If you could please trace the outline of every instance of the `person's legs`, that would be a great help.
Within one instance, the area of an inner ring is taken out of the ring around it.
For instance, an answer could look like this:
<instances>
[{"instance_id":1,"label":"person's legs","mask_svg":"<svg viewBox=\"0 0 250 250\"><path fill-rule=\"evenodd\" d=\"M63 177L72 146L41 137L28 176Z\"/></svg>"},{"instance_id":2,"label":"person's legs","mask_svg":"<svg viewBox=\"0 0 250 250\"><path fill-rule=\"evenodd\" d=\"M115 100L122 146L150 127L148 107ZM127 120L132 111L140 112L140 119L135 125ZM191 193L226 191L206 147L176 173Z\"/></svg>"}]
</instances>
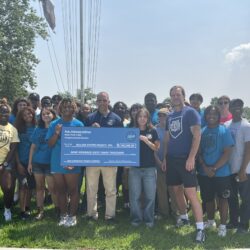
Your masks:
<instances>
[{"instance_id":1,"label":"person's legs","mask_svg":"<svg viewBox=\"0 0 250 250\"><path fill-rule=\"evenodd\" d=\"M117 194L116 185L116 179L117 167L102 167L101 170L102 175L103 179L104 189L105 187L106 208L105 215L105 219L110 219L115 217L116 207L116 192Z\"/></svg>"},{"instance_id":2,"label":"person's legs","mask_svg":"<svg viewBox=\"0 0 250 250\"><path fill-rule=\"evenodd\" d=\"M202 208L197 195L196 188L197 187L192 187L186 188L185 186L184 191L185 189L185 193L189 201L190 201L193 213L193 214L195 218L196 223L203 222L203 217Z\"/></svg>"},{"instance_id":3,"label":"person's legs","mask_svg":"<svg viewBox=\"0 0 250 250\"><path fill-rule=\"evenodd\" d=\"M56 192L56 188L55 181L53 175L46 175L45 180L46 178L46 182L48 186L49 193L51 194L52 200L53 203L55 207L58 207L58 200Z\"/></svg>"},{"instance_id":4,"label":"person's legs","mask_svg":"<svg viewBox=\"0 0 250 250\"><path fill-rule=\"evenodd\" d=\"M156 186L156 169L154 168L147 168L142 170L142 178L144 194L145 199L144 200L144 215L143 213L144 220L147 226L152 227L154 224L154 214L155 206Z\"/></svg>"},{"instance_id":5,"label":"person's legs","mask_svg":"<svg viewBox=\"0 0 250 250\"><path fill-rule=\"evenodd\" d=\"M3 170L2 172L1 170L0 180L1 188L3 192L4 204L5 208L4 215L5 217L5 221L9 221L12 219L11 210L10 211L13 201L15 185L15 179L13 176L12 172L10 171Z\"/></svg>"},{"instance_id":6,"label":"person's legs","mask_svg":"<svg viewBox=\"0 0 250 250\"><path fill-rule=\"evenodd\" d=\"M239 183L239 191L242 202L240 208L240 223L239 228L245 230L246 232L249 228L250 212L250 174L247 174L248 178L246 181L242 182Z\"/></svg>"},{"instance_id":7,"label":"person's legs","mask_svg":"<svg viewBox=\"0 0 250 250\"><path fill-rule=\"evenodd\" d=\"M238 220L240 215L239 200L238 196L239 190L239 184L236 180L236 174L234 174L230 176L231 188L231 192L230 196L228 200L229 206L229 220L228 227L230 228L237 227L238 225Z\"/></svg>"},{"instance_id":8,"label":"person's legs","mask_svg":"<svg viewBox=\"0 0 250 250\"><path fill-rule=\"evenodd\" d=\"M36 198L37 208L41 209L42 210L43 210L44 204L45 185L45 176L42 174L34 174L36 183Z\"/></svg>"},{"instance_id":9,"label":"person's legs","mask_svg":"<svg viewBox=\"0 0 250 250\"><path fill-rule=\"evenodd\" d=\"M227 220L228 216L228 200L223 198L219 198L219 210L220 218L220 222L222 225L226 225Z\"/></svg>"},{"instance_id":10,"label":"person's legs","mask_svg":"<svg viewBox=\"0 0 250 250\"><path fill-rule=\"evenodd\" d=\"M68 211L67 208L67 194L66 185L64 177L64 175L62 174L56 173L58 174L54 174L54 178L56 186L57 193L58 199L58 203L60 210L60 215L62 216L66 216Z\"/></svg>"},{"instance_id":11,"label":"person's legs","mask_svg":"<svg viewBox=\"0 0 250 250\"><path fill-rule=\"evenodd\" d=\"M67 193L69 196L70 201L69 212L69 216L76 216L79 200L78 183L79 178L79 174L77 173L73 173L71 174L65 174L64 177L67 189Z\"/></svg>"},{"instance_id":12,"label":"person's legs","mask_svg":"<svg viewBox=\"0 0 250 250\"><path fill-rule=\"evenodd\" d=\"M185 214L186 214L187 210L187 206L186 201L184 194L184 190L182 185L176 185L178 186L173 186L171 187L173 191L175 198L176 203L179 211L180 213L180 215Z\"/></svg>"},{"instance_id":13,"label":"person's legs","mask_svg":"<svg viewBox=\"0 0 250 250\"><path fill-rule=\"evenodd\" d=\"M143 220L141 206L141 200L142 184L141 169L137 168L130 168L129 171L129 179L128 177L129 185L129 195L130 207L130 211L131 223L136 226L140 224L142 221Z\"/></svg>"},{"instance_id":14,"label":"person's legs","mask_svg":"<svg viewBox=\"0 0 250 250\"><path fill-rule=\"evenodd\" d=\"M87 213L88 217L91 217L96 219L98 218L97 205L97 194L99 181L100 171L100 167L86 167L86 178L87 196Z\"/></svg>"},{"instance_id":15,"label":"person's legs","mask_svg":"<svg viewBox=\"0 0 250 250\"><path fill-rule=\"evenodd\" d=\"M157 172L157 194L158 200L157 198L158 206L158 211L160 214L161 215L168 217L170 213L169 202L168 192L166 180L166 172L164 172L160 169L158 167Z\"/></svg>"}]
</instances>

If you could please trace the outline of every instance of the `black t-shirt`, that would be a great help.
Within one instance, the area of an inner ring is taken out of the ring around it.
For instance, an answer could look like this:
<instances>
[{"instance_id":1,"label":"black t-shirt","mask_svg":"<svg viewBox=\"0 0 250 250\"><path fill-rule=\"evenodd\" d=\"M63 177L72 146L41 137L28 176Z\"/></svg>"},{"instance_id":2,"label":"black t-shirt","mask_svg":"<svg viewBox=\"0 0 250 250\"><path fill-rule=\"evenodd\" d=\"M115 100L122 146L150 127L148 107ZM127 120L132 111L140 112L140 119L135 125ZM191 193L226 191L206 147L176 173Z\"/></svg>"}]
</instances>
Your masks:
<instances>
[{"instance_id":1,"label":"black t-shirt","mask_svg":"<svg viewBox=\"0 0 250 250\"><path fill-rule=\"evenodd\" d=\"M156 167L155 157L154 156L154 152L145 142L141 141L140 142L140 166L141 168ZM155 143L155 141L159 140L158 135L156 129L152 128L153 129L140 130L140 135L144 135L145 136L153 143Z\"/></svg>"}]
</instances>

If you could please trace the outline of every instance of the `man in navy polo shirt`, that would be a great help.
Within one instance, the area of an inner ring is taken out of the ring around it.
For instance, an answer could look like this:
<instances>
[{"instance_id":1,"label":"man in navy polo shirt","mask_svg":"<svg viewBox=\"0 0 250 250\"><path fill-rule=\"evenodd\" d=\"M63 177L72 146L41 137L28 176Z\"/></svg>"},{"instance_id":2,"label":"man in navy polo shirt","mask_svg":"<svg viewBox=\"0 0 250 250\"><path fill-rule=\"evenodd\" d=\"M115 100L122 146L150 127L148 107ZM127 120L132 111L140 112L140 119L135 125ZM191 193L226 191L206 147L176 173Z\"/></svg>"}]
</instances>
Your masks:
<instances>
[{"instance_id":1,"label":"man in navy polo shirt","mask_svg":"<svg viewBox=\"0 0 250 250\"><path fill-rule=\"evenodd\" d=\"M110 222L114 221L115 217L116 203L116 179L117 167L111 167L105 166L103 167L99 166L94 167L86 167L87 189L87 214L88 218L96 220L98 219L97 202L97 197L99 178L100 174L102 174L103 182L105 190L106 199L106 203L105 220ZM97 96L96 106L97 104L97 110L89 115L86 122L86 125L98 128L101 127L123 127L122 121L119 116L109 110L109 106L110 102L108 93L104 92L100 92Z\"/></svg>"}]
</instances>

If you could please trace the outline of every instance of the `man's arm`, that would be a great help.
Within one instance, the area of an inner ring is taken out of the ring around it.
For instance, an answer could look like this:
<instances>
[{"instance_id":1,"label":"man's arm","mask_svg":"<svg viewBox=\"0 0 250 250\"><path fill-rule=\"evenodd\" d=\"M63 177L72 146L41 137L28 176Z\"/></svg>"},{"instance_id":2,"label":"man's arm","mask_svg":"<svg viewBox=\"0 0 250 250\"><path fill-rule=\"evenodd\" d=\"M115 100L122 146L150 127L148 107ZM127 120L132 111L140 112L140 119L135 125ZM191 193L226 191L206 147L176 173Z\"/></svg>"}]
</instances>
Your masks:
<instances>
[{"instance_id":1,"label":"man's arm","mask_svg":"<svg viewBox=\"0 0 250 250\"><path fill-rule=\"evenodd\" d=\"M190 151L188 158L186 162L186 170L188 171L192 171L194 169L195 165L195 158L198 151L201 137L201 129L200 125L195 125L190 127L191 131L191 132L193 136L192 141L192 143Z\"/></svg>"},{"instance_id":2,"label":"man's arm","mask_svg":"<svg viewBox=\"0 0 250 250\"><path fill-rule=\"evenodd\" d=\"M243 159L240 169L240 170L238 174L239 178L239 181L242 182L246 180L247 180L246 170L248 163L249 165L250 159L250 141L246 142L245 141L245 145Z\"/></svg>"}]
</instances>

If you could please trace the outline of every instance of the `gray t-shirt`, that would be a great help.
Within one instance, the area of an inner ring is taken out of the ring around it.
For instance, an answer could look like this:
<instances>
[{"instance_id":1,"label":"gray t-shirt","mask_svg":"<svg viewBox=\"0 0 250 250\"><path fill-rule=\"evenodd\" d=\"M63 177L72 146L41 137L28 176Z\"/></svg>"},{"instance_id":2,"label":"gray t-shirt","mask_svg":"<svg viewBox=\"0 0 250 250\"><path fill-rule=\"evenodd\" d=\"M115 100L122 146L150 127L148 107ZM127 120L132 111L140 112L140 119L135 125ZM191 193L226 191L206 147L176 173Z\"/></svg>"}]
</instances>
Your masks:
<instances>
[{"instance_id":1,"label":"gray t-shirt","mask_svg":"<svg viewBox=\"0 0 250 250\"><path fill-rule=\"evenodd\" d=\"M245 143L250 141L250 123L245 119L240 120L242 121L237 122L233 122L232 120L225 123L224 124L225 126L229 128L230 131L235 142L235 146L233 148L232 155L231 153L230 162L231 170L232 174L238 173L240 169L243 160L245 145ZM246 173L250 175L250 163L249 163L246 169Z\"/></svg>"}]
</instances>

